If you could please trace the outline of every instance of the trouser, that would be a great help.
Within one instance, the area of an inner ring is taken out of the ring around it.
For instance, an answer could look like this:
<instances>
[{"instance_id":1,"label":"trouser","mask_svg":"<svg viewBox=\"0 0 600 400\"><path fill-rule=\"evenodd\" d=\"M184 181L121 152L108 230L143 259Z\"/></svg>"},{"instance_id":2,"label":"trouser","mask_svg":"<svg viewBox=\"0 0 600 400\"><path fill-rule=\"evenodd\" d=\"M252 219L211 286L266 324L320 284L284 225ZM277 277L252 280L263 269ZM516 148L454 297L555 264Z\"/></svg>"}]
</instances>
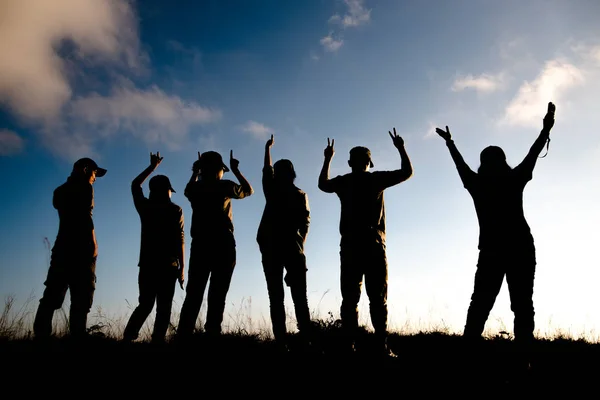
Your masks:
<instances>
[{"instance_id":1,"label":"trouser","mask_svg":"<svg viewBox=\"0 0 600 400\"><path fill-rule=\"evenodd\" d=\"M62 307L68 289L70 292L70 299L69 332L72 337L83 337L87 332L87 318L92 306L96 283L96 257L71 257L53 251L47 277L44 283L45 288L36 313L33 327L35 336L40 338L49 337L52 332L52 322L54 311Z\"/></svg>"},{"instance_id":2,"label":"trouser","mask_svg":"<svg viewBox=\"0 0 600 400\"><path fill-rule=\"evenodd\" d=\"M535 249L514 249L509 251L497 252L484 250L480 251L474 283L474 287L468 312L464 332L465 338L478 338L482 335L484 327L501 287L505 275L510 297L511 309L514 314L514 331L515 341L525 344L530 343L534 337L534 314L533 295L534 279L536 264Z\"/></svg>"},{"instance_id":3,"label":"trouser","mask_svg":"<svg viewBox=\"0 0 600 400\"><path fill-rule=\"evenodd\" d=\"M388 314L387 303L387 286L388 270L385 244L374 240L359 242L342 242L340 251L341 265L341 293L342 297L341 312L342 326L349 340L353 342L357 333L358 325L358 304L360 299L362 285L364 276L366 293L369 299L370 316L376 337L385 343L387 335L387 318Z\"/></svg>"},{"instance_id":4,"label":"trouser","mask_svg":"<svg viewBox=\"0 0 600 400\"><path fill-rule=\"evenodd\" d=\"M152 337L152 341L164 341L170 322L173 299L179 272L177 266L169 265L150 265L140 267L138 278L139 294L139 303L133 312L128 322L124 332L124 339L129 341L134 340L138 337L143 324L156 304L156 314Z\"/></svg>"},{"instance_id":5,"label":"trouser","mask_svg":"<svg viewBox=\"0 0 600 400\"><path fill-rule=\"evenodd\" d=\"M188 283L186 287L186 296L182 306L177 334L182 337L193 333L201 307L206 287L210 279L207 300L207 314L204 328L207 333L220 335L226 299L236 262L236 248L233 236L218 240L196 239L191 245L188 272Z\"/></svg>"},{"instance_id":6,"label":"trouser","mask_svg":"<svg viewBox=\"0 0 600 400\"><path fill-rule=\"evenodd\" d=\"M306 258L303 252L293 249L288 250L284 247L274 246L261 246L262 262L267 285L270 304L270 313L275 340L284 340L286 333L286 318L284 304L284 281L290 289L295 311L298 329L303 337L310 335L310 328L311 324L307 296ZM284 268L286 272L284 279Z\"/></svg>"}]
</instances>

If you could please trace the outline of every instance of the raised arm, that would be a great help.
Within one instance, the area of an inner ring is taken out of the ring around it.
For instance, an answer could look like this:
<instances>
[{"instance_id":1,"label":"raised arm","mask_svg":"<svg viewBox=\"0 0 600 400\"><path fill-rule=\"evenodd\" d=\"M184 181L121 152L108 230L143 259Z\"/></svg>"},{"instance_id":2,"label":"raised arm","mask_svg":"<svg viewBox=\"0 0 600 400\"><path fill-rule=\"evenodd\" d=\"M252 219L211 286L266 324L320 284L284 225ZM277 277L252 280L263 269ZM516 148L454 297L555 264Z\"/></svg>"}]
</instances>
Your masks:
<instances>
[{"instance_id":1,"label":"raised arm","mask_svg":"<svg viewBox=\"0 0 600 400\"><path fill-rule=\"evenodd\" d=\"M447 125L445 131L439 128L436 128L436 133L438 133L445 141L463 184L466 188L470 184L477 174L467 165L462 156L458 150L452 139L448 126Z\"/></svg>"},{"instance_id":2,"label":"raised arm","mask_svg":"<svg viewBox=\"0 0 600 400\"><path fill-rule=\"evenodd\" d=\"M237 178L242 189L241 196L240 198L249 196L253 194L254 190L250 184L242 174L239 169L239 161L233 157L233 152L231 149L230 154L230 167L231 171Z\"/></svg>"},{"instance_id":3,"label":"raised arm","mask_svg":"<svg viewBox=\"0 0 600 400\"><path fill-rule=\"evenodd\" d=\"M328 144L324 152L324 161L319 177L318 186L321 191L328 193L334 193L334 188L329 177L329 171L331 162L335 152L334 149L334 139L328 139Z\"/></svg>"},{"instance_id":4,"label":"raised arm","mask_svg":"<svg viewBox=\"0 0 600 400\"><path fill-rule=\"evenodd\" d=\"M398 151L401 159L401 164L400 169L390 171L380 172L375 176L378 176L378 184L382 190L388 187L396 185L410 178L413 174L413 170L411 162L405 148L405 144L403 138L396 133L396 129L394 127L392 132L388 131L394 145Z\"/></svg>"},{"instance_id":5,"label":"raised arm","mask_svg":"<svg viewBox=\"0 0 600 400\"><path fill-rule=\"evenodd\" d=\"M163 159L163 157L160 157L160 152L155 153L157 154L150 153L150 162L149 166L142 171L132 182L131 189L134 201L136 208L140 205L139 201L143 201L144 196L142 189L142 185L147 178L154 172Z\"/></svg>"},{"instance_id":6,"label":"raised arm","mask_svg":"<svg viewBox=\"0 0 600 400\"><path fill-rule=\"evenodd\" d=\"M525 158L517 168L523 171L524 174L530 178L536 163L537 159L543 148L550 140L550 132L554 124L555 106L551 101L548 105L547 112L543 120L543 127L540 133L534 142Z\"/></svg>"},{"instance_id":7,"label":"raised arm","mask_svg":"<svg viewBox=\"0 0 600 400\"><path fill-rule=\"evenodd\" d=\"M192 170L192 174L188 182L185 187L184 194L189 201L192 201L193 193L192 186L197 180L200 174L200 159L201 155L199 151L198 154L198 159L193 163Z\"/></svg>"},{"instance_id":8,"label":"raised arm","mask_svg":"<svg viewBox=\"0 0 600 400\"><path fill-rule=\"evenodd\" d=\"M272 185L274 176L273 175L274 171L273 170L270 150L274 142L273 134L271 137L265 144L264 163L262 174L262 184L263 192L266 198L271 190Z\"/></svg>"}]
</instances>

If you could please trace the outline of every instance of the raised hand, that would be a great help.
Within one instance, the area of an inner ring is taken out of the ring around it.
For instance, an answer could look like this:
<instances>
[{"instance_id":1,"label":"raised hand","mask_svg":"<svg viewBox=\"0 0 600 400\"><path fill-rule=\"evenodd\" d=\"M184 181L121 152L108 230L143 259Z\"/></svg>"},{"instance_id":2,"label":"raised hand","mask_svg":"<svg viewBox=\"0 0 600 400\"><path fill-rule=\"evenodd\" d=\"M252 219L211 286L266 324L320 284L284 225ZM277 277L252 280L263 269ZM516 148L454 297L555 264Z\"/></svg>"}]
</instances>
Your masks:
<instances>
[{"instance_id":1,"label":"raised hand","mask_svg":"<svg viewBox=\"0 0 600 400\"><path fill-rule=\"evenodd\" d=\"M200 169L200 162L201 154L198 150L197 155L198 153L198 158L193 164L192 169L194 173L199 173Z\"/></svg>"},{"instance_id":2,"label":"raised hand","mask_svg":"<svg viewBox=\"0 0 600 400\"><path fill-rule=\"evenodd\" d=\"M547 112L543 120L543 129L545 130L549 130L553 127L555 120L554 121L555 109L556 109L555 105L551 102L549 102Z\"/></svg>"},{"instance_id":3,"label":"raised hand","mask_svg":"<svg viewBox=\"0 0 600 400\"><path fill-rule=\"evenodd\" d=\"M268 148L272 147L274 143L274 139L273 134L272 134L270 139L266 142L266 147Z\"/></svg>"},{"instance_id":4,"label":"raised hand","mask_svg":"<svg viewBox=\"0 0 600 400\"><path fill-rule=\"evenodd\" d=\"M335 153L334 148L334 139L331 139L331 142L329 138L328 139L328 144L325 150L324 149L324 154L325 158L330 159L332 158Z\"/></svg>"},{"instance_id":5,"label":"raised hand","mask_svg":"<svg viewBox=\"0 0 600 400\"><path fill-rule=\"evenodd\" d=\"M232 171L237 171L239 167L239 161L233 157L233 150L230 150L230 167Z\"/></svg>"},{"instance_id":6,"label":"raised hand","mask_svg":"<svg viewBox=\"0 0 600 400\"><path fill-rule=\"evenodd\" d=\"M397 135L395 127L393 129L393 135L391 131L388 131L391 138L395 147L398 149L400 149L403 145L404 147L404 142L403 138Z\"/></svg>"},{"instance_id":7,"label":"raised hand","mask_svg":"<svg viewBox=\"0 0 600 400\"><path fill-rule=\"evenodd\" d=\"M440 136L445 140L447 141L451 140L451 134L447 125L445 132L443 129L437 128L436 129L436 133Z\"/></svg>"},{"instance_id":8,"label":"raised hand","mask_svg":"<svg viewBox=\"0 0 600 400\"><path fill-rule=\"evenodd\" d=\"M155 154L151 152L150 155L150 164L155 168L162 162L163 158L164 157L160 157L160 152L158 152Z\"/></svg>"}]
</instances>

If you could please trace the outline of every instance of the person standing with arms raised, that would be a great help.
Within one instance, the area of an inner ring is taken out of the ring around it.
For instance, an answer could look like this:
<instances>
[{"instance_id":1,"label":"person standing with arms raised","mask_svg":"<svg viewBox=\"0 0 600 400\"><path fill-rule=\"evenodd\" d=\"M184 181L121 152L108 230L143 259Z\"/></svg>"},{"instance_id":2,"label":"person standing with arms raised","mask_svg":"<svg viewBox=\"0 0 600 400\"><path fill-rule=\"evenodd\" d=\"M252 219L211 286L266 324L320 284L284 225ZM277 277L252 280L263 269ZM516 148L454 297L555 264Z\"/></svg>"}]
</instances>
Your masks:
<instances>
[{"instance_id":1,"label":"person standing with arms raised","mask_svg":"<svg viewBox=\"0 0 600 400\"><path fill-rule=\"evenodd\" d=\"M514 314L514 330L515 340L523 350L528 350L534 339L534 316L533 293L536 264L536 254L533 236L524 215L523 204L523 194L525 186L533 178L533 171L540 153L550 140L550 131L554 125L555 105L548 102L548 109L543 121L543 127L526 156L520 164L512 169L507 163L504 151L498 146L488 146L480 153L480 167L476 173L466 163L455 145L449 129L435 128L438 135L444 139L464 187L472 196L479 224L479 255L474 282L474 287L464 329L464 337L472 341L481 338L487 320L505 277L507 281L510 296L511 308Z\"/></svg>"},{"instance_id":2,"label":"person standing with arms raised","mask_svg":"<svg viewBox=\"0 0 600 400\"><path fill-rule=\"evenodd\" d=\"M220 336L226 299L236 262L236 245L232 215L231 199L244 199L253 194L253 188L239 170L239 161L233 157L233 151L230 152L230 160L231 172L238 178L239 184L223 178L224 173L230 170L224 163L220 154L214 151L208 151L199 155L192 168L192 174L184 193L190 202L192 210L190 259L188 265L188 283L186 287L186 295L181 311L177 333L178 338L188 338L193 333L209 277L210 281L207 300L207 313L204 331L212 337Z\"/></svg>"},{"instance_id":3,"label":"person standing with arms raised","mask_svg":"<svg viewBox=\"0 0 600 400\"><path fill-rule=\"evenodd\" d=\"M348 163L352 172L329 179L329 170L334 153L334 140L328 141L328 145L324 151L324 163L319 177L318 186L324 193L337 193L341 204L340 228L341 293L342 297L341 314L342 326L345 333L347 348L353 352L358 328L358 306L364 277L369 302L371 319L377 344L376 351L383 355L395 356L387 346L388 322L387 296L388 292L388 266L386 252L386 229L384 195L384 190L409 179L413 174L413 169L406 151L403 138L398 136L395 127L389 134L400 156L401 166L398 170L369 172L374 166L369 148L359 146L351 148Z\"/></svg>"}]
</instances>

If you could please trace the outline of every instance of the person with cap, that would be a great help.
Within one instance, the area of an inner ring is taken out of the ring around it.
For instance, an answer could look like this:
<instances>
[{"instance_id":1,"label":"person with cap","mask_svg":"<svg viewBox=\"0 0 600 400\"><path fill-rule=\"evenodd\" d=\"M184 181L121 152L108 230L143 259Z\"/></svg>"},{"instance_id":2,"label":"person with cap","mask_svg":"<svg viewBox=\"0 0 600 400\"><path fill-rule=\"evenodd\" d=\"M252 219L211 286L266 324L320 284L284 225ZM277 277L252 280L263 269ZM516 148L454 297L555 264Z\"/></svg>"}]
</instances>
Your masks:
<instances>
[{"instance_id":1,"label":"person with cap","mask_svg":"<svg viewBox=\"0 0 600 400\"><path fill-rule=\"evenodd\" d=\"M233 157L233 151L230 152L230 160L231 172L238 178L239 184L222 176L230 170L224 163L220 154L214 151L209 151L202 153L198 152L198 159L193 164L191 177L183 193L190 202L192 210L190 259L188 265L188 283L186 287L186 295L181 310L177 333L177 339L188 338L194 331L206 288L210 276L210 284L208 289L206 322L204 326L204 331L212 337L220 336L226 299L236 262L236 245L232 215L231 199L244 199L253 194L253 188L239 170L239 161Z\"/></svg>"},{"instance_id":2,"label":"person with cap","mask_svg":"<svg viewBox=\"0 0 600 400\"><path fill-rule=\"evenodd\" d=\"M257 233L257 240L262 257L263 270L265 275L270 304L270 314L275 342L280 350L287 352L286 333L286 315L284 307L284 281L290 289L295 311L297 325L304 347L311 343L311 322L307 296L307 271L304 247L310 224L310 210L307 194L294 184L296 174L292 162L287 159L280 159L272 166L270 149L274 143L273 134L265 144L264 164L262 174L262 187L266 202Z\"/></svg>"},{"instance_id":3,"label":"person with cap","mask_svg":"<svg viewBox=\"0 0 600 400\"><path fill-rule=\"evenodd\" d=\"M53 195L53 207L57 210L59 218L59 228L51 253L51 259L45 282L45 288L36 312L33 327L35 338L46 339L51 336L54 311L62 307L68 289L70 293L69 334L74 339L84 338L87 334L87 317L92 307L96 283L96 263L98 251L93 219L94 197L93 185L98 177L103 177L108 170L99 167L95 161L86 157L78 160L74 163L71 174L66 181L55 189Z\"/></svg>"},{"instance_id":4,"label":"person with cap","mask_svg":"<svg viewBox=\"0 0 600 400\"><path fill-rule=\"evenodd\" d=\"M319 189L327 193L336 193L341 202L341 212L339 228L341 237L340 246L341 275L340 279L342 300L341 309L341 318L345 348L353 353L358 327L358 306L364 276L366 292L369 299L370 315L375 335L375 352L387 356L396 356L387 346L388 325L387 292L388 268L386 252L386 228L384 198L384 190L407 180L413 175L413 169L406 151L403 138L398 136L394 127L394 133L388 132L400 155L401 163L400 170L370 172L374 166L369 148L358 146L351 149L348 163L352 172L329 179L329 171L334 152L334 140L329 141L324 153L324 161L318 183Z\"/></svg>"},{"instance_id":5,"label":"person with cap","mask_svg":"<svg viewBox=\"0 0 600 400\"><path fill-rule=\"evenodd\" d=\"M141 223L141 242L138 266L139 303L133 312L124 330L123 339L127 343L138 338L140 329L156 304L156 316L151 341L158 344L164 342L170 322L174 294L177 280L183 290L184 276L184 254L185 250L184 217L181 207L171 201L171 196L175 191L166 175L156 175L149 180L149 198L144 197L142 183L153 173L163 160L158 151L156 154L150 153L150 165L132 181L131 188L134 205L140 217Z\"/></svg>"},{"instance_id":6,"label":"person with cap","mask_svg":"<svg viewBox=\"0 0 600 400\"><path fill-rule=\"evenodd\" d=\"M480 231L478 245L479 253L473 291L468 311L463 336L471 343L477 343L481 338L487 320L503 282L506 277L514 319L514 331L515 341L526 356L534 339L534 307L532 298L536 265L536 254L533 236L524 215L523 204L523 194L525 186L532 178L537 159L545 145L549 145L550 131L554 125L555 105L549 102L541 131L521 163L513 168L508 165L504 151L499 146L487 146L480 154L480 167L476 173L466 163L453 141L449 128L444 129L436 128L436 133L444 139L464 187L471 195L476 211Z\"/></svg>"}]
</instances>

